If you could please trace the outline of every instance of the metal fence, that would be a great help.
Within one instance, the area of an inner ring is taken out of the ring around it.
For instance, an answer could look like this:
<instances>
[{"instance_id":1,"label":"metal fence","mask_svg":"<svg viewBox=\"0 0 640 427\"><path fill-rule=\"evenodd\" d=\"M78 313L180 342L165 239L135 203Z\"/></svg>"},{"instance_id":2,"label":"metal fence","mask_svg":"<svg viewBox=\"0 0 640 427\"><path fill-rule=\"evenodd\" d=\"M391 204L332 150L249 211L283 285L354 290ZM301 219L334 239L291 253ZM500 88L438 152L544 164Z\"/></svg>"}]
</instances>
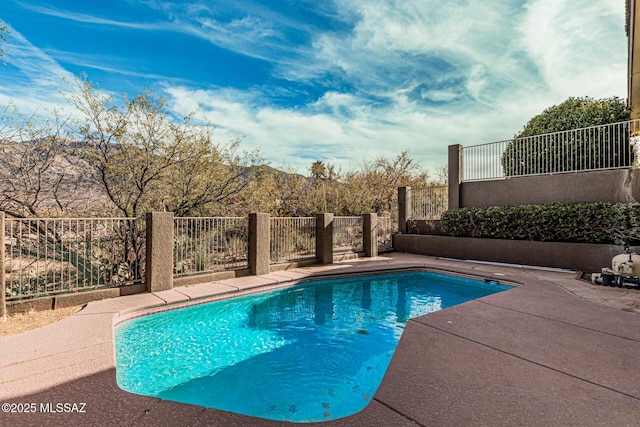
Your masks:
<instances>
[{"instance_id":1,"label":"metal fence","mask_svg":"<svg viewBox=\"0 0 640 427\"><path fill-rule=\"evenodd\" d=\"M7 302L79 291L143 283L145 276L146 224L144 220L129 218L75 218L27 219L5 218L4 242L5 248L4 270ZM180 277L205 273L249 268L248 256L249 222L247 217L236 218L174 218L174 256L173 277ZM270 218L270 255L272 264L316 259L316 217L302 218ZM333 217L333 251L337 254L363 251L363 217ZM391 217L378 217L378 251L392 250L393 221Z\"/></svg>"},{"instance_id":2,"label":"metal fence","mask_svg":"<svg viewBox=\"0 0 640 427\"><path fill-rule=\"evenodd\" d=\"M435 187L423 188L411 188L411 212L410 219L429 220L438 220L441 216L448 208L448 186L433 186Z\"/></svg>"},{"instance_id":3,"label":"metal fence","mask_svg":"<svg viewBox=\"0 0 640 427\"><path fill-rule=\"evenodd\" d=\"M144 277L145 257L145 221L128 218L21 219L7 218L5 222L5 258L4 262L6 291L8 301L107 287L121 286L142 282Z\"/></svg>"},{"instance_id":4,"label":"metal fence","mask_svg":"<svg viewBox=\"0 0 640 427\"><path fill-rule=\"evenodd\" d=\"M334 254L341 254L353 252L360 252L364 250L363 239L363 220L361 216L357 217L343 217L335 216L333 223L333 250Z\"/></svg>"},{"instance_id":5,"label":"metal fence","mask_svg":"<svg viewBox=\"0 0 640 427\"><path fill-rule=\"evenodd\" d=\"M272 217L270 220L270 260L271 264L291 262L306 260L316 258L316 219L313 217L302 217L296 218L286 217Z\"/></svg>"},{"instance_id":6,"label":"metal fence","mask_svg":"<svg viewBox=\"0 0 640 427\"><path fill-rule=\"evenodd\" d=\"M197 274L248 268L248 217L230 217L226 218L208 217L182 217L174 219L174 277L180 277Z\"/></svg>"},{"instance_id":7,"label":"metal fence","mask_svg":"<svg viewBox=\"0 0 640 427\"><path fill-rule=\"evenodd\" d=\"M547 134L464 147L462 154L462 169L463 181L487 180L507 177L604 169L622 168L637 164L638 158L637 148L638 144L637 134L640 130L640 120L635 120Z\"/></svg>"},{"instance_id":8,"label":"metal fence","mask_svg":"<svg viewBox=\"0 0 640 427\"><path fill-rule=\"evenodd\" d=\"M378 217L377 228L377 239L378 251L381 252L391 251L393 249L392 240L392 236L395 230L394 227L394 220L390 217Z\"/></svg>"}]
</instances>

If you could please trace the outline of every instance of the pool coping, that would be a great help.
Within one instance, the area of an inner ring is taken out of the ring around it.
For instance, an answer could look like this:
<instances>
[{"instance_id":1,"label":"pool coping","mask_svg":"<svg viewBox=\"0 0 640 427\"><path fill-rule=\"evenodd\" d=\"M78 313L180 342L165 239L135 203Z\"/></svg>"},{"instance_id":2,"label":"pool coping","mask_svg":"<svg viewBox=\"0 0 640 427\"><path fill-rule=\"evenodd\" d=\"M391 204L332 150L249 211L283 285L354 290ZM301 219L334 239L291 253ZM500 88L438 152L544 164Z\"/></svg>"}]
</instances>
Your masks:
<instances>
[{"instance_id":1,"label":"pool coping","mask_svg":"<svg viewBox=\"0 0 640 427\"><path fill-rule=\"evenodd\" d=\"M368 261L348 261L325 267L306 267L277 272L254 279L250 277L218 281L221 286L195 285L152 294L142 294L89 303L82 312L47 327L0 339L0 403L35 403L38 411L34 413L0 413L0 424L21 425L172 425L288 425L292 423L270 421L132 394L119 389L115 381L115 358L113 348L113 323L120 317L142 310L200 298L207 292L230 296L267 287L289 286L303 279L329 278L338 273L370 272L414 268L515 282L522 286L409 321L382 384L369 405L358 414L316 425L550 425L583 425L640 424L640 374L632 363L622 364L620 360L640 353L640 315L630 309L597 304L579 296L586 284L577 282L571 273L531 270L507 266L482 265L422 256L395 255ZM55 403L86 403L83 413L42 412L40 406ZM613 295L607 303L627 298L621 289L596 289Z\"/></svg>"},{"instance_id":2,"label":"pool coping","mask_svg":"<svg viewBox=\"0 0 640 427\"><path fill-rule=\"evenodd\" d=\"M209 296L204 296L178 302L174 302L159 306L140 309L135 311L114 315L113 327L130 320L161 312L173 310L250 295L285 289L306 283L321 280L336 280L354 277L364 277L376 275L394 274L408 272L430 272L503 284L511 287L522 286L520 282L502 280L498 278L492 278L488 276L465 274L445 269L422 266L405 265L391 268L373 268L353 273L335 273L329 272L313 274L303 278L286 280L273 284Z\"/></svg>"}]
</instances>

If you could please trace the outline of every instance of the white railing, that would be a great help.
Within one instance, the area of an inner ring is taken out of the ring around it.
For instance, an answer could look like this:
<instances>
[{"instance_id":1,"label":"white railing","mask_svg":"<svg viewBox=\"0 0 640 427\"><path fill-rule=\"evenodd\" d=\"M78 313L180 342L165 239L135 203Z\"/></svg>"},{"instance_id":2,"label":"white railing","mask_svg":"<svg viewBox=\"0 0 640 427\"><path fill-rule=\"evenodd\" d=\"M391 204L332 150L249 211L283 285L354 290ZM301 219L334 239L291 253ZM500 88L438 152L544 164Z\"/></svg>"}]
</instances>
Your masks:
<instances>
[{"instance_id":1,"label":"white railing","mask_svg":"<svg viewBox=\"0 0 640 427\"><path fill-rule=\"evenodd\" d=\"M357 217L343 217L335 216L333 223L333 250L334 254L342 254L352 252L361 252L364 250L363 235L363 220L361 216Z\"/></svg>"},{"instance_id":2,"label":"white railing","mask_svg":"<svg viewBox=\"0 0 640 427\"><path fill-rule=\"evenodd\" d=\"M229 217L225 218L213 217L183 217L174 219L174 277L179 277L197 274L248 268L248 219L244 217Z\"/></svg>"},{"instance_id":3,"label":"white railing","mask_svg":"<svg viewBox=\"0 0 640 427\"><path fill-rule=\"evenodd\" d=\"M441 216L448 208L448 186L435 186L427 188L411 188L411 214L409 219L420 220L438 220Z\"/></svg>"},{"instance_id":4,"label":"white railing","mask_svg":"<svg viewBox=\"0 0 640 427\"><path fill-rule=\"evenodd\" d=\"M393 224L395 223L391 217L378 217L377 230L377 238L378 252L385 252L393 250L392 240L392 236L395 230Z\"/></svg>"},{"instance_id":5,"label":"white railing","mask_svg":"<svg viewBox=\"0 0 640 427\"><path fill-rule=\"evenodd\" d=\"M316 258L316 219L313 217L272 217L270 220L270 263L274 264L306 260Z\"/></svg>"},{"instance_id":6,"label":"white railing","mask_svg":"<svg viewBox=\"0 0 640 427\"><path fill-rule=\"evenodd\" d=\"M8 301L107 287L119 286L143 282L144 277L145 221L129 218L77 218L27 219L5 218L5 258L4 262L6 291Z\"/></svg>"},{"instance_id":7,"label":"white railing","mask_svg":"<svg viewBox=\"0 0 640 427\"><path fill-rule=\"evenodd\" d=\"M636 164L638 159L636 134L640 132L640 120L635 120L566 131L471 146L463 147L462 156L462 171L463 181L488 180L508 177L605 169L624 168Z\"/></svg>"}]
</instances>

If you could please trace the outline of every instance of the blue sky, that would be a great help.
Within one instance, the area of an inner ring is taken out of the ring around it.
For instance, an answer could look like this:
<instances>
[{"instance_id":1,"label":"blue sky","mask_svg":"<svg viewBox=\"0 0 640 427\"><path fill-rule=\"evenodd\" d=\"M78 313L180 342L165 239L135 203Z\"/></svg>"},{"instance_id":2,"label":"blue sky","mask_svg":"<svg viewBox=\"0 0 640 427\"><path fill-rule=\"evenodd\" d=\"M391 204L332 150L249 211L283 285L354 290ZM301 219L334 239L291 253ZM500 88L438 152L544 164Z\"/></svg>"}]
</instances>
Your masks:
<instances>
[{"instance_id":1,"label":"blue sky","mask_svg":"<svg viewBox=\"0 0 640 427\"><path fill-rule=\"evenodd\" d=\"M624 0L498 0L494 1L432 0L173 0L1 0L0 18L11 30L5 48L5 65L0 67L0 104L14 103L23 110L44 111L59 105L68 108L64 80L85 73L106 92L137 94L147 87L166 97L172 110L181 116L201 106L201 113L217 126L215 137L221 143L241 136L246 150L259 149L272 166L289 165L306 174L312 161L321 160L348 170L378 156L393 157L405 149L425 168L432 170L446 162L448 144L472 145L511 138L534 115L570 96L626 97L627 41L625 31Z\"/></svg>"}]
</instances>

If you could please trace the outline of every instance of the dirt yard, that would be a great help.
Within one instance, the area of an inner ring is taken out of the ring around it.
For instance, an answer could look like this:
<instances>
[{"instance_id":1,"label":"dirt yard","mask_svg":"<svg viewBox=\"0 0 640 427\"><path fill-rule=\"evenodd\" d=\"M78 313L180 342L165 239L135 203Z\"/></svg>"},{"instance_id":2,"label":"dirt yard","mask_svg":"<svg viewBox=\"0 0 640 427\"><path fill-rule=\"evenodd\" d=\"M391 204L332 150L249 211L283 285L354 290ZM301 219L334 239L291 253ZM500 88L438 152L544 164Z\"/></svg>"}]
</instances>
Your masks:
<instances>
[{"instance_id":1,"label":"dirt yard","mask_svg":"<svg viewBox=\"0 0 640 427\"><path fill-rule=\"evenodd\" d=\"M48 310L23 314L19 314L8 317L6 321L0 320L0 337L21 333L33 329L39 328L67 317L81 310L85 306L74 306L55 310Z\"/></svg>"}]
</instances>

